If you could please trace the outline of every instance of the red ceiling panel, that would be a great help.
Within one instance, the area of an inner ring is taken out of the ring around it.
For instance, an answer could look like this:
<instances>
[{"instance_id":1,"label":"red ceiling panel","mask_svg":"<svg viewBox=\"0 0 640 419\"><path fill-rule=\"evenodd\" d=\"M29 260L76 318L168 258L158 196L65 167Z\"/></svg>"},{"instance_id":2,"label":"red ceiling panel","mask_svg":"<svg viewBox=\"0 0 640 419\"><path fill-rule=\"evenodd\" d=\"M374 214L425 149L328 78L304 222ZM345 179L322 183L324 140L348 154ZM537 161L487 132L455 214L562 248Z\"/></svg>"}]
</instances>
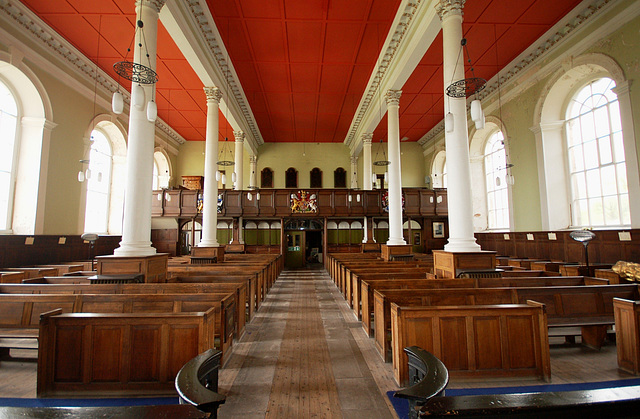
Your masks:
<instances>
[{"instance_id":1,"label":"red ceiling panel","mask_svg":"<svg viewBox=\"0 0 640 419\"><path fill-rule=\"evenodd\" d=\"M287 33L289 58L291 63L317 63L321 62L322 56L323 38L323 25L319 22L307 22L295 21L286 23Z\"/></svg>"},{"instance_id":2,"label":"red ceiling panel","mask_svg":"<svg viewBox=\"0 0 640 419\"><path fill-rule=\"evenodd\" d=\"M346 2L323 0L207 0L210 9L265 141L343 141L347 133L401 0L353 0ZM564 15L579 4L580 0L476 0L465 3L463 31L469 40L469 51L476 75L488 78L517 56ZM92 60L96 57L98 47L97 34L101 35L98 65L117 79L111 65L124 56L133 36L135 13L133 0L22 0L34 11ZM201 82L160 23L158 37L158 103L160 116L188 140L203 140L206 117L206 104ZM400 134L416 141L442 119L443 100L442 59L442 39L440 33L402 89ZM376 130L376 138L386 137L386 116ZM226 129L226 121L221 120L221 130ZM129 89L129 82L121 81L124 88Z\"/></svg>"}]
</instances>

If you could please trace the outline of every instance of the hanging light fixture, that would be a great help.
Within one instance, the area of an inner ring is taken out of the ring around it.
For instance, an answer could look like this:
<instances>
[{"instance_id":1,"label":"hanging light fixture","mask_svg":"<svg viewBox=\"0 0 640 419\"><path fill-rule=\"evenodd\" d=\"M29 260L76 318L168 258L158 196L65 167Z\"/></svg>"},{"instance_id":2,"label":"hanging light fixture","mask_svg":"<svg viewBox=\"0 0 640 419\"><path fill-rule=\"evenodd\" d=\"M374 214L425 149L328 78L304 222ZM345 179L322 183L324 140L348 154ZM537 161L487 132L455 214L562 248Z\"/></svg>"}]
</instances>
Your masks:
<instances>
[{"instance_id":1,"label":"hanging light fixture","mask_svg":"<svg viewBox=\"0 0 640 419\"><path fill-rule=\"evenodd\" d=\"M123 61L116 62L113 66L115 72L120 76L136 84L132 85L132 105L141 110L145 108L145 97L142 85L152 85L158 82L158 75L151 67L150 56L147 49L143 21L138 18L132 41L128 49ZM140 48L140 57L144 57L142 51L144 49L148 65L126 60L131 50L131 46L135 41L138 31L140 31L140 39L137 46ZM117 114L122 113L124 105L123 97L119 90L120 84L118 81L118 90L113 94L112 101L112 110ZM154 122L157 116L157 106L152 97L147 107L147 118L150 122Z\"/></svg>"},{"instance_id":2,"label":"hanging light fixture","mask_svg":"<svg viewBox=\"0 0 640 419\"><path fill-rule=\"evenodd\" d=\"M218 165L223 166L233 166L235 163L231 149L231 146L228 145L228 139L229 138L225 137L225 141L222 146L219 160L217 162Z\"/></svg>"},{"instance_id":3,"label":"hanging light fixture","mask_svg":"<svg viewBox=\"0 0 640 419\"><path fill-rule=\"evenodd\" d=\"M226 86L227 100L225 100L226 107L226 111L225 117L227 124L225 128L225 141L222 146L219 160L217 162L218 165L223 166L233 166L235 163L232 152L231 148L228 144L229 116L229 97L231 96L229 93L229 59L228 50L227 50L225 78ZM226 177L227 176L223 175L223 184L226 184ZM230 34L228 25L227 30L227 34Z\"/></svg>"}]
</instances>

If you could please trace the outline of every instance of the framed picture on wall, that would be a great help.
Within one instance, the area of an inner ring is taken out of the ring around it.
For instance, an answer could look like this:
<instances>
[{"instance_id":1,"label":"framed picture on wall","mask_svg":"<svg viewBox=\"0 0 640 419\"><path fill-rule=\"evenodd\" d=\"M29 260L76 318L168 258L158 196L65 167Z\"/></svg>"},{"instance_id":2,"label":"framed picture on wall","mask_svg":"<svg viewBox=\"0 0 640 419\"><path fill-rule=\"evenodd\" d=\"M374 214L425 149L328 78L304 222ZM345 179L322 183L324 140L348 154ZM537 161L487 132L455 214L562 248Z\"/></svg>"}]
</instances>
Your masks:
<instances>
[{"instance_id":1,"label":"framed picture on wall","mask_svg":"<svg viewBox=\"0 0 640 419\"><path fill-rule=\"evenodd\" d=\"M432 223L433 233L433 238L443 238L445 237L444 228L444 222L434 222Z\"/></svg>"}]
</instances>

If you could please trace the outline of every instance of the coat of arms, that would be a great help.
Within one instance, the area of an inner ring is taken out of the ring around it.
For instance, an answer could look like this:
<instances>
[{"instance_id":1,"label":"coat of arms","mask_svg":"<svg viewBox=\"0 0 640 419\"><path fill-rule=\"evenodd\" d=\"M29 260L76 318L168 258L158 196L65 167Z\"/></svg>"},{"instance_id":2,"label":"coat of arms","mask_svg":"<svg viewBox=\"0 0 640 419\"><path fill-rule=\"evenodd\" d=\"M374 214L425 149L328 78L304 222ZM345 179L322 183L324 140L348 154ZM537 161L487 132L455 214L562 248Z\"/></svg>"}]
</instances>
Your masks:
<instances>
[{"instance_id":1,"label":"coat of arms","mask_svg":"<svg viewBox=\"0 0 640 419\"><path fill-rule=\"evenodd\" d=\"M389 211L389 195L388 190L383 193L382 198L382 207L383 211L388 213ZM405 202L404 195L402 195L402 210L404 211Z\"/></svg>"},{"instance_id":2,"label":"coat of arms","mask_svg":"<svg viewBox=\"0 0 640 419\"><path fill-rule=\"evenodd\" d=\"M290 207L292 213L317 213L317 202L315 194L310 194L304 190L300 190L296 194L292 193L290 197Z\"/></svg>"}]
</instances>

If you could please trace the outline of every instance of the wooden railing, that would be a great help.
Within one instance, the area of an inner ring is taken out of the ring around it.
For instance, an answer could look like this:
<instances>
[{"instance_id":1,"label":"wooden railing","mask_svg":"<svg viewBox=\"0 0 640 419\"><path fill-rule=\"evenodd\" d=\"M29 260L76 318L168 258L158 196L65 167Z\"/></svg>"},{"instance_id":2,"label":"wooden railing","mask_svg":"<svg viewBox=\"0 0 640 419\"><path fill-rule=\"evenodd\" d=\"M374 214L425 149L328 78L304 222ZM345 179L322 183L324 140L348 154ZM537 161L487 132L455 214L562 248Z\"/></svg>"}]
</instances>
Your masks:
<instances>
[{"instance_id":1,"label":"wooden railing","mask_svg":"<svg viewBox=\"0 0 640 419\"><path fill-rule=\"evenodd\" d=\"M297 188L295 189L264 189L249 191L223 190L219 192L222 196L221 216L234 217L245 216L289 216L293 214L291 208L291 195L303 190L309 195L315 195L317 211L303 214L308 216L378 216L386 214L384 209L383 198L388 190L319 189ZM181 217L191 217L199 215L198 204L202 198L202 190L174 189L176 190L153 190L152 216ZM405 216L444 216L448 214L446 189L403 188L404 212ZM256 199L259 192L260 199Z\"/></svg>"}]
</instances>

